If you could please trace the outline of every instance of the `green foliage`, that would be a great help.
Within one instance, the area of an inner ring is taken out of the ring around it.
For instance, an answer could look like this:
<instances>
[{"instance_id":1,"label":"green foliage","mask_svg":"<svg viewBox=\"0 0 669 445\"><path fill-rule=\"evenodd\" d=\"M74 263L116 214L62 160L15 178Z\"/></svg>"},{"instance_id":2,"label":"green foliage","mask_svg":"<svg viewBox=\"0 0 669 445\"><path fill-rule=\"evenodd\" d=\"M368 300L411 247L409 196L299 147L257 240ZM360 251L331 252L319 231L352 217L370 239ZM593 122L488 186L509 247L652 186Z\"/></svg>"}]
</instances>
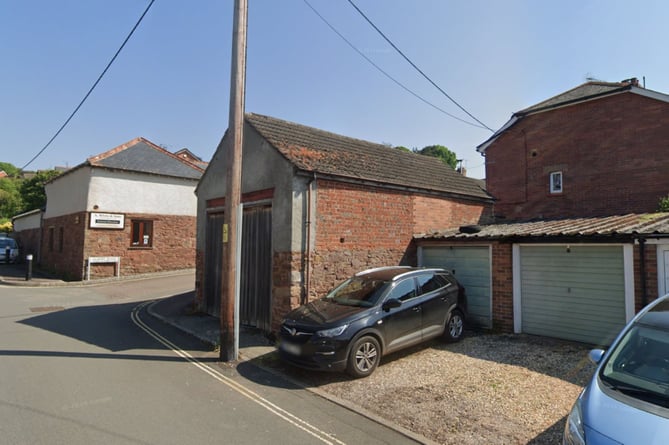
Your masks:
<instances>
[{"instance_id":1,"label":"green foliage","mask_svg":"<svg viewBox=\"0 0 669 445\"><path fill-rule=\"evenodd\" d=\"M22 182L20 189L20 192L23 199L24 211L32 210L42 208L46 205L46 195L44 187L45 183L58 176L60 172L53 170L44 170L42 171L38 171L35 176Z\"/></svg>"},{"instance_id":2,"label":"green foliage","mask_svg":"<svg viewBox=\"0 0 669 445\"><path fill-rule=\"evenodd\" d=\"M13 227L12 222L4 218L3 218L1 219L0 220L0 233L10 233L13 231Z\"/></svg>"},{"instance_id":3,"label":"green foliage","mask_svg":"<svg viewBox=\"0 0 669 445\"><path fill-rule=\"evenodd\" d=\"M658 207L659 212L669 212L669 195L666 196L661 198L659 202Z\"/></svg>"},{"instance_id":4,"label":"green foliage","mask_svg":"<svg viewBox=\"0 0 669 445\"><path fill-rule=\"evenodd\" d=\"M0 218L9 220L8 219L17 214L20 213L23 207L23 201L18 188L18 182L16 179L8 178L0 178Z\"/></svg>"},{"instance_id":5,"label":"green foliage","mask_svg":"<svg viewBox=\"0 0 669 445\"><path fill-rule=\"evenodd\" d=\"M444 146L440 145L430 145L432 146L427 146L417 152L422 155L430 156L439 158L443 162L447 165L454 169L456 168L457 164L457 158L456 154Z\"/></svg>"},{"instance_id":6,"label":"green foliage","mask_svg":"<svg viewBox=\"0 0 669 445\"><path fill-rule=\"evenodd\" d=\"M9 177L18 177L19 173L20 173L20 169L13 165L14 164L4 162L0 162L0 170L4 171Z\"/></svg>"},{"instance_id":7,"label":"green foliage","mask_svg":"<svg viewBox=\"0 0 669 445\"><path fill-rule=\"evenodd\" d=\"M402 151L408 152L412 152L412 150L406 147L402 146L396 146L393 148L398 149Z\"/></svg>"}]
</instances>

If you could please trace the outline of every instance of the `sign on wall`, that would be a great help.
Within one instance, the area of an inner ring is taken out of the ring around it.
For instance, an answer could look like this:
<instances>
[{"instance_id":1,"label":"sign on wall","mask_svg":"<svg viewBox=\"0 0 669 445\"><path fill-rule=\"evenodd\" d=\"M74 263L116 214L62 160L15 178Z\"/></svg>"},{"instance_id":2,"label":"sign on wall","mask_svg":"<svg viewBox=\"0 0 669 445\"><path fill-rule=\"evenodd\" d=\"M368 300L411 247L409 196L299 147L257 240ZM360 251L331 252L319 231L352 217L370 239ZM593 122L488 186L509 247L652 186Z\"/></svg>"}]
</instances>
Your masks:
<instances>
[{"instance_id":1,"label":"sign on wall","mask_svg":"<svg viewBox=\"0 0 669 445\"><path fill-rule=\"evenodd\" d=\"M90 228L120 229L124 229L124 214L94 213L92 212L90 215Z\"/></svg>"}]
</instances>

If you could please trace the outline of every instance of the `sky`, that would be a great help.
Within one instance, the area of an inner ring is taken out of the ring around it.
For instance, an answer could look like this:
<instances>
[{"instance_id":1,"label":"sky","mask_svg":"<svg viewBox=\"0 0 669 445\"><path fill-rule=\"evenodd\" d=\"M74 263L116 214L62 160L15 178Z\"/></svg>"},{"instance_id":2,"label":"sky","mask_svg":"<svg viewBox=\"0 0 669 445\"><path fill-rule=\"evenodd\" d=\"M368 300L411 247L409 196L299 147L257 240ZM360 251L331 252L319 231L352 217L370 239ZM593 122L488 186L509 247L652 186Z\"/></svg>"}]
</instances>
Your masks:
<instances>
[{"instance_id":1,"label":"sky","mask_svg":"<svg viewBox=\"0 0 669 445\"><path fill-rule=\"evenodd\" d=\"M635 5L623 0L353 0L369 19L419 68L450 97L488 127L496 131L517 111L586 82L588 78L615 82L635 76L651 90L669 93L669 60L667 56L669 1L651 0ZM416 148L439 144L455 152L471 177L485 178L484 158L475 149L493 134L479 125L423 77L374 30L347 0L249 0L246 88L246 110L377 143ZM156 0L128 43L76 115L42 155L25 168L31 170L78 165L93 156L141 136L172 151L186 148L208 162L228 126L233 12L233 0ZM84 97L149 4L149 0L0 0L0 160L22 168L46 145ZM392 80L367 61L315 14L309 4L355 47L396 81ZM456 120L435 107L466 121Z\"/></svg>"}]
</instances>

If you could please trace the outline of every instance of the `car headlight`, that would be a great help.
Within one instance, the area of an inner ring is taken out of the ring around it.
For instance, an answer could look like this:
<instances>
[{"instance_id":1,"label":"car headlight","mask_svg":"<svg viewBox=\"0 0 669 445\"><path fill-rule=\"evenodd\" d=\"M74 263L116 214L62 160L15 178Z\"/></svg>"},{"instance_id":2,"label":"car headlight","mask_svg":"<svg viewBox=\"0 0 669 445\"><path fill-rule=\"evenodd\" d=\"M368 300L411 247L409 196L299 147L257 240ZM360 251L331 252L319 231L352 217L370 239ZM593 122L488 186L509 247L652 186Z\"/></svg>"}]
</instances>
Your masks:
<instances>
[{"instance_id":1,"label":"car headlight","mask_svg":"<svg viewBox=\"0 0 669 445\"><path fill-rule=\"evenodd\" d=\"M563 439L563 445L586 445L581 406L580 396L575 403L566 421Z\"/></svg>"},{"instance_id":2,"label":"car headlight","mask_svg":"<svg viewBox=\"0 0 669 445\"><path fill-rule=\"evenodd\" d=\"M333 328L325 330L318 331L317 330L316 335L320 337L326 337L330 338L339 336L340 335L345 331L348 326L348 324L347 324Z\"/></svg>"}]
</instances>

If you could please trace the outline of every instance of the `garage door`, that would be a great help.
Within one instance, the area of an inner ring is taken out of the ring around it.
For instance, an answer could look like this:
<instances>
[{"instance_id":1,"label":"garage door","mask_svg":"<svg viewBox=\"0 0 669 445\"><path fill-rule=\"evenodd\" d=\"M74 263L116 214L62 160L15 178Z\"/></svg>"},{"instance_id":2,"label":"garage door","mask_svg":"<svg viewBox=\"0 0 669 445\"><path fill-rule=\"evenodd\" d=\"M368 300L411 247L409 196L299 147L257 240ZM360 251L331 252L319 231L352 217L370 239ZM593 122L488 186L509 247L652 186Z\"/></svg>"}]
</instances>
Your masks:
<instances>
[{"instance_id":1,"label":"garage door","mask_svg":"<svg viewBox=\"0 0 669 445\"><path fill-rule=\"evenodd\" d=\"M491 317L490 266L490 250L488 246L464 247L456 246L450 247L440 246L422 247L421 265L428 267L440 267L451 271L460 283L465 287L468 300L469 317L468 321L473 325L488 328L492 327Z\"/></svg>"},{"instance_id":2,"label":"garage door","mask_svg":"<svg viewBox=\"0 0 669 445\"><path fill-rule=\"evenodd\" d=\"M566 246L520 246L521 323L523 332L607 346L625 324L625 294L623 246Z\"/></svg>"}]
</instances>

